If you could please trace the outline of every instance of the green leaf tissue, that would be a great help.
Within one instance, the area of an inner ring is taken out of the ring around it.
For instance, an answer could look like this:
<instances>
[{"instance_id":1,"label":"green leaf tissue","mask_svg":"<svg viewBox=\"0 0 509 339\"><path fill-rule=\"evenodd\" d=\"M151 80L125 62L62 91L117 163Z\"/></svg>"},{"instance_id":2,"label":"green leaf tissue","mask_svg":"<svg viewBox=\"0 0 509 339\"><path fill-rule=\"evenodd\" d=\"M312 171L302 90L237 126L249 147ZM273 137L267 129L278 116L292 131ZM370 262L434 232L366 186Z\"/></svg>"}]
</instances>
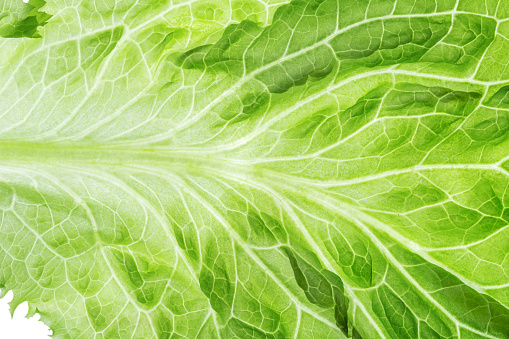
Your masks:
<instances>
[{"instance_id":1,"label":"green leaf tissue","mask_svg":"<svg viewBox=\"0 0 509 339\"><path fill-rule=\"evenodd\" d=\"M223 338L483 339L509 339L509 0L29 0L0 0L0 287L3 294L14 291L13 307L25 301L59 339Z\"/></svg>"}]
</instances>

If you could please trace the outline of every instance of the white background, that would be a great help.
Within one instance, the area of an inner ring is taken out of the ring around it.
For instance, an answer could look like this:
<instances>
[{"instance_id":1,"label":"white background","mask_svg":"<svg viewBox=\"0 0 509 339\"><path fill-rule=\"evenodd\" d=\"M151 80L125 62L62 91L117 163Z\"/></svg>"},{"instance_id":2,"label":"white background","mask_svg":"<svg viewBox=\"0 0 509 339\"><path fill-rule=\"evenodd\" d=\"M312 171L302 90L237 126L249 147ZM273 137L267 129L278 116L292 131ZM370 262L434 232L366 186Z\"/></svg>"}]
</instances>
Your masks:
<instances>
[{"instance_id":1,"label":"white background","mask_svg":"<svg viewBox=\"0 0 509 339\"><path fill-rule=\"evenodd\" d=\"M3 339L49 339L51 332L48 327L39 320L39 315L37 314L30 318L29 319L25 318L28 310L28 306L26 302L17 307L12 318L9 312L9 303L12 299L12 291L9 291L3 299L0 299L0 337Z\"/></svg>"}]
</instances>

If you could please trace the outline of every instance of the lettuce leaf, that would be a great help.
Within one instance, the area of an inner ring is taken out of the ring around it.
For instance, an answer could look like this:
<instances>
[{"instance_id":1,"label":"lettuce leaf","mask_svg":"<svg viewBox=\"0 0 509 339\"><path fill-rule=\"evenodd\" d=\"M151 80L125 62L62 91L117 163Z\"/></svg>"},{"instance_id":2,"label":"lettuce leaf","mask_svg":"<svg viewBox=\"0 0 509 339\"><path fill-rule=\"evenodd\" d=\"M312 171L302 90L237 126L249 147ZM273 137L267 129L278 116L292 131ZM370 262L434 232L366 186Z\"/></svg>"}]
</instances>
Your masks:
<instances>
[{"instance_id":1,"label":"lettuce leaf","mask_svg":"<svg viewBox=\"0 0 509 339\"><path fill-rule=\"evenodd\" d=\"M2 2L0 19L0 289L14 291L13 307L25 300L59 338L509 338L509 0L381 0L377 1L315 0L241 0L147 1L51 0L29 4L8 0Z\"/></svg>"}]
</instances>

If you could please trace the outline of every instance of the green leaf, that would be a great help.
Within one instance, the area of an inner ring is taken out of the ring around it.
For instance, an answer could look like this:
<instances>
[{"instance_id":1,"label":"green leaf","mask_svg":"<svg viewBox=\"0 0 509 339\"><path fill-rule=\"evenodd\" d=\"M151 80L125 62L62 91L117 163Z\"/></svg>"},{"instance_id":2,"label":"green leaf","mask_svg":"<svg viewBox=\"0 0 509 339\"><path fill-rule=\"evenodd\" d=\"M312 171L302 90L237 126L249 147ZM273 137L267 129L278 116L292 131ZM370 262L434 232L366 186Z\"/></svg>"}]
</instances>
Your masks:
<instances>
[{"instance_id":1,"label":"green leaf","mask_svg":"<svg viewBox=\"0 0 509 339\"><path fill-rule=\"evenodd\" d=\"M45 0L32 0L25 2L14 0L2 0L0 3L2 10L0 13L0 37L7 38L17 38L26 37L33 38L40 37L38 30L38 26L44 26L51 16L40 9L45 5Z\"/></svg>"},{"instance_id":2,"label":"green leaf","mask_svg":"<svg viewBox=\"0 0 509 339\"><path fill-rule=\"evenodd\" d=\"M208 1L47 1L24 3L20 1L3 1L0 27L0 288L14 291L13 307L26 299L59 338L509 338L509 53L509 2L488 0L428 1L403 0L371 1L316 0L268 1L254 0Z\"/></svg>"}]
</instances>

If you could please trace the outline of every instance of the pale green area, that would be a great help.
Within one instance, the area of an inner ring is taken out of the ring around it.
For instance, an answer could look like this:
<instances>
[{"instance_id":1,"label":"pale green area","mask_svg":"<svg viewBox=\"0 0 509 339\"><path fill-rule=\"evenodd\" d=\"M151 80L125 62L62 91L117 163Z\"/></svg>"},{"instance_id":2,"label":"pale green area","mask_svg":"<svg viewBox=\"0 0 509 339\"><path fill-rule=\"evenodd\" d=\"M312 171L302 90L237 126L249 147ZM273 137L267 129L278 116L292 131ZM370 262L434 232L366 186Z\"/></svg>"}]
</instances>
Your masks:
<instances>
[{"instance_id":1,"label":"pale green area","mask_svg":"<svg viewBox=\"0 0 509 339\"><path fill-rule=\"evenodd\" d=\"M170 1L50 0L29 5L10 0L0 5L0 289L14 291L14 306L26 299L55 333L55 338L423 338L509 338L509 0L375 0L295 0L291 1L221 0Z\"/></svg>"}]
</instances>

